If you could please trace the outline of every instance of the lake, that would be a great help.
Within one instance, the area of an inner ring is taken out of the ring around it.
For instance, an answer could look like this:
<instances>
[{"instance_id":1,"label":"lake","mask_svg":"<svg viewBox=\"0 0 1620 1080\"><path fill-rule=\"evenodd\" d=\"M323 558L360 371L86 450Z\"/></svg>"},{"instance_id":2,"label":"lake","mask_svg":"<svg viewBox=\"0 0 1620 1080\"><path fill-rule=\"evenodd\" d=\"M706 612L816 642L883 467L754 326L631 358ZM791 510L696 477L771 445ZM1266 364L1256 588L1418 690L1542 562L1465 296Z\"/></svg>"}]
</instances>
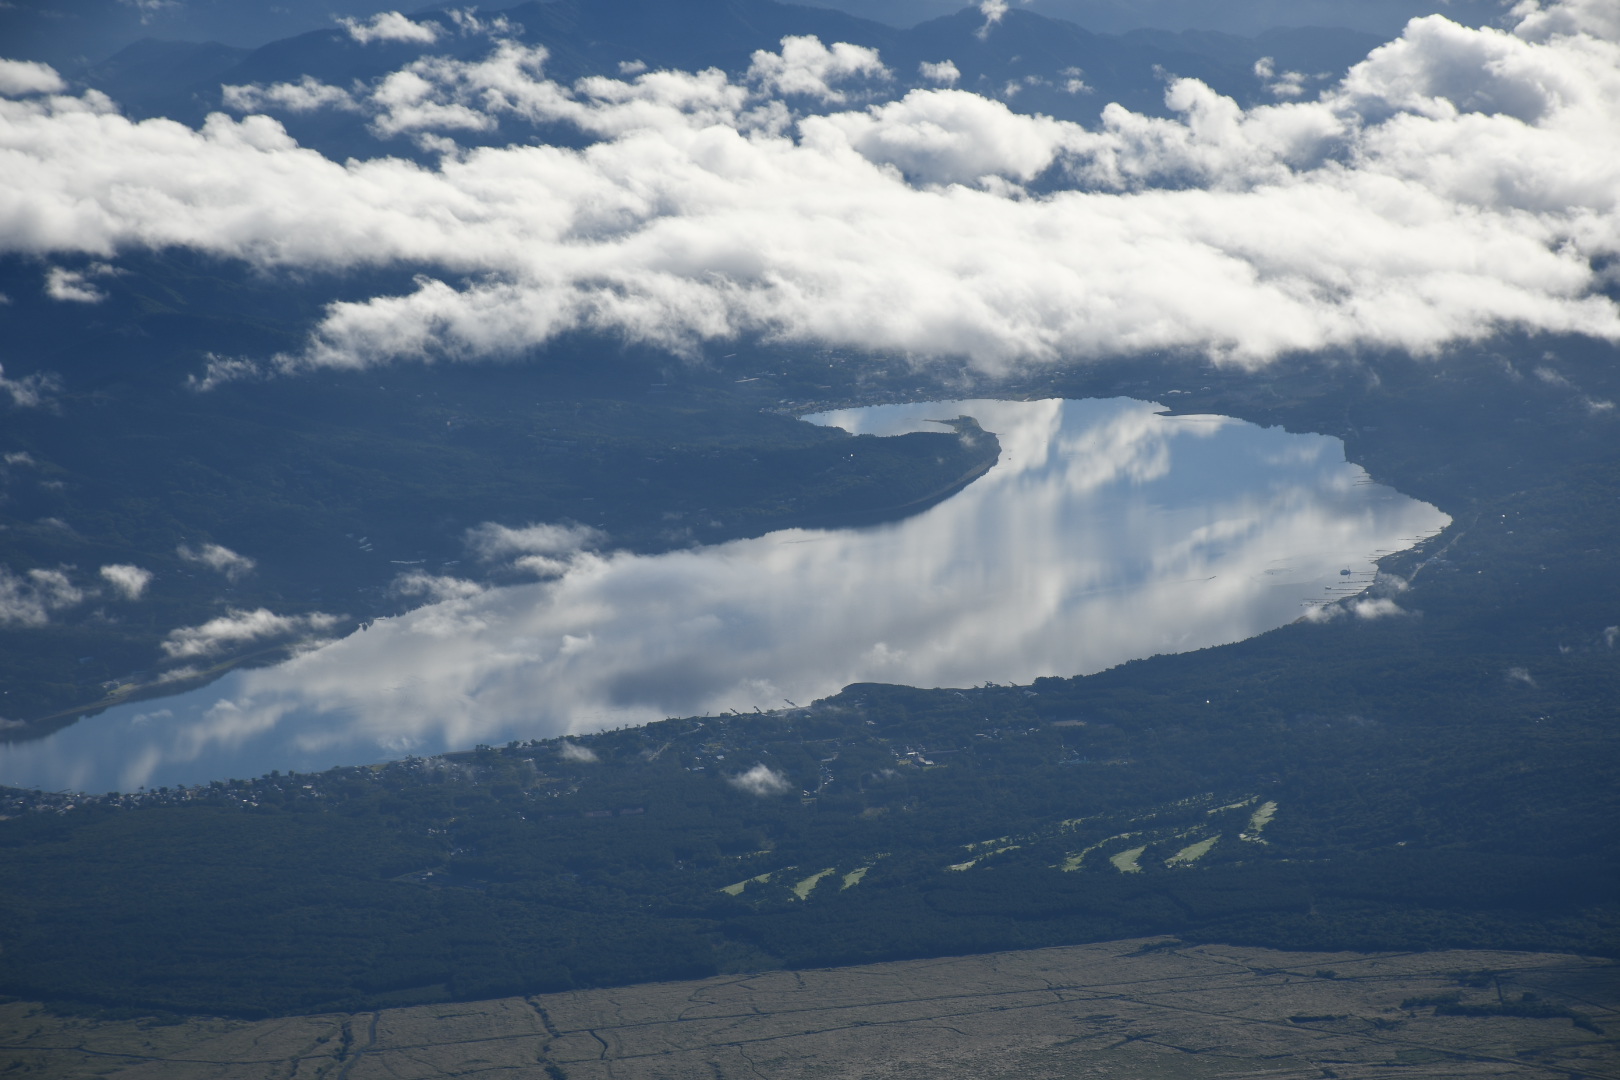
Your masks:
<instances>
[{"instance_id":1,"label":"lake","mask_svg":"<svg viewBox=\"0 0 1620 1080\"><path fill-rule=\"evenodd\" d=\"M1437 508L1370 481L1335 438L1270 429L1219 416L1165 416L1160 405L1127 399L1023 401L971 400L869 407L805 417L862 435L943 429L936 421L971 415L1003 445L998 465L956 495L905 521L857 529L790 529L751 539L651 556L588 550L552 552L535 583L477 590L391 618L273 667L241 671L182 695L118 706L33 743L0 745L0 784L97 792L260 775L274 769L304 771L643 723L661 718L801 705L856 681L956 687L1096 672L1131 659L1234 642L1284 625L1371 582L1376 559L1435 533L1450 522ZM1344 617L1403 617L1387 600Z\"/></svg>"}]
</instances>

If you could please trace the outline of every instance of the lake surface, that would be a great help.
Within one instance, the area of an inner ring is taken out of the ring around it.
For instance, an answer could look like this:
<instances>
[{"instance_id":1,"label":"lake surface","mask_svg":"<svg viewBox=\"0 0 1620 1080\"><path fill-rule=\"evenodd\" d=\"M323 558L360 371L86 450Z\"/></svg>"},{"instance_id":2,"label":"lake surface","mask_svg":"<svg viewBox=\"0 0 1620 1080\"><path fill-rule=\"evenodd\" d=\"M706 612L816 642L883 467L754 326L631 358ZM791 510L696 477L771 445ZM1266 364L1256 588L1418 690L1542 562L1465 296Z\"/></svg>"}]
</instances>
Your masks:
<instances>
[{"instance_id":1,"label":"lake surface","mask_svg":"<svg viewBox=\"0 0 1620 1080\"><path fill-rule=\"evenodd\" d=\"M434 603L269 668L240 672L181 696L120 706L33 743L0 746L0 784L100 792L260 775L274 769L306 771L694 715L807 703L853 682L878 681L929 687L1028 682L1039 676L1091 673L1131 659L1237 641L1294 621L1311 608L1370 581L1375 558L1439 531L1450 519L1434 507L1372 483L1333 437L1291 434L1217 416L1166 416L1151 402L1115 400L969 401L856 408L807 418L861 435L942 429L930 421L970 415L1002 441L1001 460L991 471L945 502L902 522L858 529L781 531L759 538L653 556L582 551L551 552L536 565L548 578ZM1362 611L1398 618L1385 603Z\"/></svg>"}]
</instances>

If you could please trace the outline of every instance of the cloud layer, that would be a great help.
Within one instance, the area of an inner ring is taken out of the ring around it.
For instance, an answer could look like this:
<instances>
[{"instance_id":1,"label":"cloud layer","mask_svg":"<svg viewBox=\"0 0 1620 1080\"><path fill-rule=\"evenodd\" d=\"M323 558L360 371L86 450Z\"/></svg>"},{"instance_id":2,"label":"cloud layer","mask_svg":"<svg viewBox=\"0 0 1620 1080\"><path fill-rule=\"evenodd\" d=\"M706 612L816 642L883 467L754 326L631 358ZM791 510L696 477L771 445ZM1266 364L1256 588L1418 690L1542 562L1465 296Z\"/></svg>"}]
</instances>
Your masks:
<instances>
[{"instance_id":1,"label":"cloud layer","mask_svg":"<svg viewBox=\"0 0 1620 1080\"><path fill-rule=\"evenodd\" d=\"M371 84L340 88L314 82L232 89L226 99L239 110L356 110L379 136L409 138L442 154L432 167L392 158L335 162L297 144L271 116L214 114L198 131L163 119L131 123L97 92L68 96L34 69L6 68L14 97L0 102L0 249L114 258L120 249L182 244L274 269L412 265L424 271L411 293L331 306L303 351L277 360L281 367L517 356L568 330L591 329L687 352L742 334L966 361L985 369L1172 349L1253 366L1294 350L1385 346L1425 353L1512 327L1620 339L1620 317L1602 268L1620 254L1620 45L1610 5L1584 0L1543 8L1523 3L1512 33L1423 18L1319 95L1246 110L1190 79L1168 83L1172 120L1106 107L1096 128L1012 112L1000 102L956 89L917 89L893 99L888 70L871 50L795 37L756 57L746 76L660 71L562 85L545 77L545 50L500 40L478 61L427 56ZM457 135L568 124L593 141L582 149L523 144L459 149ZM427 33L405 19L382 17L349 27L356 39Z\"/></svg>"}]
</instances>

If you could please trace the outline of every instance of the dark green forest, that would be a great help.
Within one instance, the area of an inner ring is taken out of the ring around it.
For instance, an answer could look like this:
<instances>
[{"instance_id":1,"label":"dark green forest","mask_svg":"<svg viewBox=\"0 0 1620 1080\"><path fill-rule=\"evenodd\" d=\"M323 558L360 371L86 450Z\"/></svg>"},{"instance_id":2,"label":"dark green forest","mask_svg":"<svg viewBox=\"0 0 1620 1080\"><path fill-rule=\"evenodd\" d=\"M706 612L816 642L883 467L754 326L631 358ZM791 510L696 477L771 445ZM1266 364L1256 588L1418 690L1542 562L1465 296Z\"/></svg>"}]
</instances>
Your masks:
<instances>
[{"instance_id":1,"label":"dark green forest","mask_svg":"<svg viewBox=\"0 0 1620 1080\"><path fill-rule=\"evenodd\" d=\"M1011 396L1125 394L1339 437L1373 476L1452 514L1449 530L1380 567L1408 583L1400 617L1295 624L1235 645L1134 662L1091 676L944 690L859 684L800 710L675 720L569 740L482 747L444 757L101 798L5 791L0 824L0 992L71 1008L264 1015L494 996L788 966L815 966L1154 935L1296 949L1526 948L1620 956L1620 739L1620 470L1614 349L1586 342L1502 340L1435 358L1349 357L1287 361L1262 374L1226 373L1180 357L1149 358L972 389ZM378 504L334 498L324 539L353 530L348 515L392 513L405 551L429 548L406 509L418 480L425 504L463 507L439 535L443 552L471 520L573 518L650 548L662 542L635 478L705 510L731 536L817 515L902 508L971 472L977 460L949 434L874 441L861 485L826 470L857 440L794 423L784 412L847 401L940 396L940 375L740 344L735 356L641 372L633 394L567 390L570 370L604 387L650 359L579 343L522 367L454 374L434 387L487 385L512 411L472 398L377 413L407 430L396 446L354 436L358 403L430 385L407 368L355 377L324 422L310 410L308 447L353 439L354 464L322 448L333 490L377 492ZM247 547L227 526L275 486L255 472L307 445L289 434L287 454L258 454L237 474L222 466L209 536ZM471 504L435 461L523 462ZM298 414L306 386L240 387L239 409ZM146 505L177 522L149 545L170 544L196 476ZM578 492L618 487L630 493L592 517ZM40 426L36 456L79 476ZM410 444L423 448L407 467L382 464ZM286 480L307 509L316 479ZM176 360L150 393L175 395ZM547 412L519 414L519 385ZM652 463L647 446L685 446Z\"/></svg>"}]
</instances>

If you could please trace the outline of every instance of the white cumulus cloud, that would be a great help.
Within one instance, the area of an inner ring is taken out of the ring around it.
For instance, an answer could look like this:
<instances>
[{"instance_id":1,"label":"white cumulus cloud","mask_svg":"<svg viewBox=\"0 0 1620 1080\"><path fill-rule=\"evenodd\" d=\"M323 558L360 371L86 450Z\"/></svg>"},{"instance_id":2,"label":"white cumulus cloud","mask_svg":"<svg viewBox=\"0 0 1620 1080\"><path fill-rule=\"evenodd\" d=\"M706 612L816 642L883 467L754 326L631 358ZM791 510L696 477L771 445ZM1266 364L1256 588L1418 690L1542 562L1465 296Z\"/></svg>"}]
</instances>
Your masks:
<instances>
[{"instance_id":1,"label":"white cumulus cloud","mask_svg":"<svg viewBox=\"0 0 1620 1080\"><path fill-rule=\"evenodd\" d=\"M1408 614L1405 610L1399 607L1393 600L1386 597L1360 599L1350 605L1350 610L1360 619L1373 619Z\"/></svg>"},{"instance_id":2,"label":"white cumulus cloud","mask_svg":"<svg viewBox=\"0 0 1620 1080\"><path fill-rule=\"evenodd\" d=\"M53 612L79 604L86 594L72 584L64 569L32 569L23 574L17 574L0 565L0 625L44 626L48 623Z\"/></svg>"},{"instance_id":3,"label":"white cumulus cloud","mask_svg":"<svg viewBox=\"0 0 1620 1080\"><path fill-rule=\"evenodd\" d=\"M760 762L746 771L727 778L730 784L749 794L761 797L785 794L793 790L793 786L784 774Z\"/></svg>"},{"instance_id":4,"label":"white cumulus cloud","mask_svg":"<svg viewBox=\"0 0 1620 1080\"><path fill-rule=\"evenodd\" d=\"M1002 20L1009 8L1008 0L979 0L978 7L985 20L984 24L976 31L976 36L981 40L986 40L992 28Z\"/></svg>"},{"instance_id":5,"label":"white cumulus cloud","mask_svg":"<svg viewBox=\"0 0 1620 1080\"><path fill-rule=\"evenodd\" d=\"M60 93L66 89L66 83L52 67L41 62L0 59L0 95L10 97L46 93Z\"/></svg>"},{"instance_id":6,"label":"white cumulus cloud","mask_svg":"<svg viewBox=\"0 0 1620 1080\"><path fill-rule=\"evenodd\" d=\"M475 582L448 575L434 575L418 569L399 574L390 587L390 591L399 596L415 598L426 598L428 602L435 603L449 600L470 598L481 594L485 587Z\"/></svg>"},{"instance_id":7,"label":"white cumulus cloud","mask_svg":"<svg viewBox=\"0 0 1620 1080\"><path fill-rule=\"evenodd\" d=\"M98 303L106 298L106 294L89 281L89 273L82 271L74 271L59 267L52 267L46 275L45 292L50 298L61 301L87 303Z\"/></svg>"},{"instance_id":8,"label":"white cumulus cloud","mask_svg":"<svg viewBox=\"0 0 1620 1080\"><path fill-rule=\"evenodd\" d=\"M277 615L264 607L250 611L233 609L224 615L197 626L177 628L169 633L162 645L166 657L171 660L206 657L252 642L328 630L340 623L340 617L323 613L298 616Z\"/></svg>"},{"instance_id":9,"label":"white cumulus cloud","mask_svg":"<svg viewBox=\"0 0 1620 1080\"><path fill-rule=\"evenodd\" d=\"M758 49L753 55L748 77L767 91L788 95L806 95L825 102L843 102L848 95L834 85L857 79L887 79L891 76L876 50L847 43L835 43L829 47L813 36L790 36L782 39L780 54Z\"/></svg>"},{"instance_id":10,"label":"white cumulus cloud","mask_svg":"<svg viewBox=\"0 0 1620 1080\"><path fill-rule=\"evenodd\" d=\"M100 576L116 589L123 598L129 600L139 599L154 576L150 571L131 564L110 564L100 567Z\"/></svg>"},{"instance_id":11,"label":"white cumulus cloud","mask_svg":"<svg viewBox=\"0 0 1620 1080\"><path fill-rule=\"evenodd\" d=\"M1301 72L1293 71L1276 72L1274 58L1264 56L1253 65L1254 73L1261 81L1266 91L1275 97L1292 99L1300 97L1304 94L1309 76Z\"/></svg>"},{"instance_id":12,"label":"white cumulus cloud","mask_svg":"<svg viewBox=\"0 0 1620 1080\"><path fill-rule=\"evenodd\" d=\"M1612 41L1620 39L1620 10L1609 0L1571 0L1543 5L1539 0L1521 0L1511 11L1520 20L1515 32L1526 40L1543 41L1553 37L1585 34Z\"/></svg>"},{"instance_id":13,"label":"white cumulus cloud","mask_svg":"<svg viewBox=\"0 0 1620 1080\"><path fill-rule=\"evenodd\" d=\"M26 408L49 406L52 401L51 395L61 389L61 380L52 373L35 373L13 380L5 376L4 367L0 364L0 391L9 396L13 407Z\"/></svg>"},{"instance_id":14,"label":"white cumulus cloud","mask_svg":"<svg viewBox=\"0 0 1620 1080\"><path fill-rule=\"evenodd\" d=\"M242 358L221 357L209 352L206 357L202 375L190 374L187 378L187 387L198 392L206 392L226 383L260 378L265 374L260 365L254 361Z\"/></svg>"},{"instance_id":15,"label":"white cumulus cloud","mask_svg":"<svg viewBox=\"0 0 1620 1080\"><path fill-rule=\"evenodd\" d=\"M1000 102L960 90L919 90L865 112L848 112L806 119L802 125L808 139L823 138L822 125L836 129L846 143L871 163L896 165L913 181L928 184L972 184L989 175L1027 182L1052 165L1061 153L1084 142L1085 132L1079 125L1041 116L1019 115Z\"/></svg>"},{"instance_id":16,"label":"white cumulus cloud","mask_svg":"<svg viewBox=\"0 0 1620 1080\"><path fill-rule=\"evenodd\" d=\"M229 581L235 582L256 567L256 561L248 556L241 555L222 545L209 542L194 548L187 544L180 544L176 550L181 560L202 565L225 575Z\"/></svg>"},{"instance_id":17,"label":"white cumulus cloud","mask_svg":"<svg viewBox=\"0 0 1620 1080\"><path fill-rule=\"evenodd\" d=\"M1411 614L1388 597L1367 596L1333 604L1318 605L1308 609L1303 617L1309 622L1327 622L1343 616L1351 616L1364 620L1372 620L1394 616L1402 616Z\"/></svg>"},{"instance_id":18,"label":"white cumulus cloud","mask_svg":"<svg viewBox=\"0 0 1620 1080\"><path fill-rule=\"evenodd\" d=\"M576 524L536 524L516 529L489 522L467 530L465 542L471 551L487 563L511 559L511 566L545 577L559 574L568 569L577 557L605 540L604 534L590 527Z\"/></svg>"},{"instance_id":19,"label":"white cumulus cloud","mask_svg":"<svg viewBox=\"0 0 1620 1080\"><path fill-rule=\"evenodd\" d=\"M342 88L323 83L311 76L305 75L297 83L277 83L266 87L254 84L242 85L226 85L221 87L222 99L227 108L240 112L254 112L279 108L295 114L328 109L353 110L360 108L350 93Z\"/></svg>"},{"instance_id":20,"label":"white cumulus cloud","mask_svg":"<svg viewBox=\"0 0 1620 1080\"><path fill-rule=\"evenodd\" d=\"M376 14L369 19L341 18L337 20L346 30L352 39L361 44L368 44L375 41L431 44L437 40L440 30L439 25L428 22L415 22L395 10Z\"/></svg>"}]
</instances>

